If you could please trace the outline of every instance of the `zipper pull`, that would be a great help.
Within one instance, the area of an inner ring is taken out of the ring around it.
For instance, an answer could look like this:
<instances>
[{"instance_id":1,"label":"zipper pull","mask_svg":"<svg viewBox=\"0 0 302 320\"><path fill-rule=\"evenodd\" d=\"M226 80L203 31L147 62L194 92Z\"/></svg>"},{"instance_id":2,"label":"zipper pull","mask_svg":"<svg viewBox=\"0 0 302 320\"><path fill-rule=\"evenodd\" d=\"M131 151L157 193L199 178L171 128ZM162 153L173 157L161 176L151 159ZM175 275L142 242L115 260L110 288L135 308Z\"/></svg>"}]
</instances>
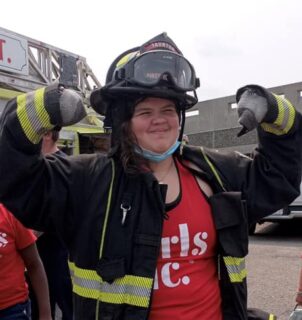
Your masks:
<instances>
[{"instance_id":1,"label":"zipper pull","mask_svg":"<svg viewBox=\"0 0 302 320\"><path fill-rule=\"evenodd\" d=\"M128 211L132 210L131 209L131 206L130 205L126 205L124 206L123 202L120 207L122 211L122 217L121 224L124 225L125 223Z\"/></svg>"}]
</instances>

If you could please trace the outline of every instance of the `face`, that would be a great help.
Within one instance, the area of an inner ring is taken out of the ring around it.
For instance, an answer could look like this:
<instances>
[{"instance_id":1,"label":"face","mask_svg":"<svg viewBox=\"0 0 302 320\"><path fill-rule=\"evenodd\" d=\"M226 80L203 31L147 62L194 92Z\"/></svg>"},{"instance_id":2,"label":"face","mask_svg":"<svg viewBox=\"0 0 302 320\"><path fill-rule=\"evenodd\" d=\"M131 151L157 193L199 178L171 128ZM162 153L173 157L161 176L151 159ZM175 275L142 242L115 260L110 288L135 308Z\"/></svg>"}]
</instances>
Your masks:
<instances>
[{"instance_id":1,"label":"face","mask_svg":"<svg viewBox=\"0 0 302 320\"><path fill-rule=\"evenodd\" d=\"M158 153L162 153L166 151L174 144L178 137L179 133L179 119L174 102L170 100L161 98L150 97L145 99L136 105L131 121L131 129L136 137L139 146L145 149Z\"/></svg>"}]
</instances>

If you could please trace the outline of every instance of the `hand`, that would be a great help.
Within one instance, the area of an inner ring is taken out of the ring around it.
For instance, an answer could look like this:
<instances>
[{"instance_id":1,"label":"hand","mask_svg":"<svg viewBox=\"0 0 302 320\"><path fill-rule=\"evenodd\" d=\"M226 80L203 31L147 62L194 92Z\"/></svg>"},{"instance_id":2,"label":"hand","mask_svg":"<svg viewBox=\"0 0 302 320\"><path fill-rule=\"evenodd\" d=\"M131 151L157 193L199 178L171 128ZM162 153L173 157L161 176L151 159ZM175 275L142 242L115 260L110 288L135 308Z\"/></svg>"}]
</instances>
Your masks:
<instances>
[{"instance_id":1,"label":"hand","mask_svg":"<svg viewBox=\"0 0 302 320\"><path fill-rule=\"evenodd\" d=\"M248 87L242 94L238 103L238 113L239 117L238 121L240 125L244 128L239 132L238 137L256 128L263 120L268 110L268 104L266 98L260 95L254 90Z\"/></svg>"},{"instance_id":2,"label":"hand","mask_svg":"<svg viewBox=\"0 0 302 320\"><path fill-rule=\"evenodd\" d=\"M86 115L86 111L84 106L82 97L75 91L70 89L64 89L64 87L60 86L56 83L55 83L45 89L45 105L48 112L55 123L52 123L53 125L66 126L74 124L78 122L83 119Z\"/></svg>"},{"instance_id":3,"label":"hand","mask_svg":"<svg viewBox=\"0 0 302 320\"><path fill-rule=\"evenodd\" d=\"M85 107L84 106L83 101L79 94L74 91L70 89L64 89L59 100L61 115L62 119L62 123L58 124L61 126L65 126L74 124L78 122L83 119L86 115Z\"/></svg>"}]
</instances>

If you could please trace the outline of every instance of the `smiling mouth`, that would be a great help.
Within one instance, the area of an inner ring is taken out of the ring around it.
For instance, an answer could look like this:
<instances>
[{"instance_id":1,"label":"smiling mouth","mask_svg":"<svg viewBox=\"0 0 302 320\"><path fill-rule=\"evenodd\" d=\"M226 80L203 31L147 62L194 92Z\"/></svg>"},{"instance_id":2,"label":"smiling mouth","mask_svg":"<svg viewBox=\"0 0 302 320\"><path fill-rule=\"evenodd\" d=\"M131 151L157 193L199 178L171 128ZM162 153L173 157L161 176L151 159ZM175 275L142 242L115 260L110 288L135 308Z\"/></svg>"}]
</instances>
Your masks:
<instances>
[{"instance_id":1,"label":"smiling mouth","mask_svg":"<svg viewBox=\"0 0 302 320\"><path fill-rule=\"evenodd\" d=\"M168 132L168 129L158 129L150 131L150 133L163 133Z\"/></svg>"}]
</instances>

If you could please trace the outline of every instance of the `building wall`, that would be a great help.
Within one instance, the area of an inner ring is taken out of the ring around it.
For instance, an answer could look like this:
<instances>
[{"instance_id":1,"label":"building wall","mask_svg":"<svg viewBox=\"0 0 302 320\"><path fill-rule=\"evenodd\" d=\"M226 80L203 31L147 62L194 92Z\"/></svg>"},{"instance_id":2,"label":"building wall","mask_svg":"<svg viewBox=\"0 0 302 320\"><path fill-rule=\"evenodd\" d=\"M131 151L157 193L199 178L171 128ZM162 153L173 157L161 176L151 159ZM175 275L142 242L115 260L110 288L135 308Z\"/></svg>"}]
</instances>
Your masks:
<instances>
[{"instance_id":1,"label":"building wall","mask_svg":"<svg viewBox=\"0 0 302 320\"><path fill-rule=\"evenodd\" d=\"M1 99L1 96L0 99L0 117L2 113L5 106L7 102L7 100Z\"/></svg>"},{"instance_id":2,"label":"building wall","mask_svg":"<svg viewBox=\"0 0 302 320\"><path fill-rule=\"evenodd\" d=\"M200 102L193 108L189 111L199 111L198 115L186 117L185 133L188 135L190 144L197 145L224 150L236 150L245 153L249 153L253 150L257 143L257 135L255 130L238 138L237 135L241 128L238 123L238 119L237 112L235 95ZM302 113L302 82L290 84L271 88L268 90L279 95L284 95L286 99L290 100L295 107Z\"/></svg>"}]
</instances>

